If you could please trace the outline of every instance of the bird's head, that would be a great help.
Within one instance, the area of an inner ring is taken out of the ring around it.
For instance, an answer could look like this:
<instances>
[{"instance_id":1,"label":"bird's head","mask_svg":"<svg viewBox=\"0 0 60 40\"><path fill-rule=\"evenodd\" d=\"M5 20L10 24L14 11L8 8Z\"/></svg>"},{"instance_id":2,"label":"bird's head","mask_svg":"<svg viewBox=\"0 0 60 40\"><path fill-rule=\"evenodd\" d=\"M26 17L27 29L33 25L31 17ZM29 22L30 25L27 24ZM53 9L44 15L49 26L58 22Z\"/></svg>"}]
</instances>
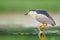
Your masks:
<instances>
[{"instance_id":1,"label":"bird's head","mask_svg":"<svg viewBox=\"0 0 60 40\"><path fill-rule=\"evenodd\" d=\"M32 9L28 11L25 15L27 15L31 16L36 14L36 10L34 9Z\"/></svg>"}]
</instances>

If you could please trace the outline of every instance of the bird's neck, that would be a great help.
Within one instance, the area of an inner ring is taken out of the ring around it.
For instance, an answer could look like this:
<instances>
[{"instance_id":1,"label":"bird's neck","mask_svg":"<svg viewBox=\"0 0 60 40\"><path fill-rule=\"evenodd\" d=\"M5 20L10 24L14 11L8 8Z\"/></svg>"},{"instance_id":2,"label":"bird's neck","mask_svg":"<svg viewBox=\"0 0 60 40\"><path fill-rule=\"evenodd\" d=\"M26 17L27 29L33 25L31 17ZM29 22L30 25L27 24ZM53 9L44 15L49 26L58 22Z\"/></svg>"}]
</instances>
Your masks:
<instances>
[{"instance_id":1,"label":"bird's neck","mask_svg":"<svg viewBox=\"0 0 60 40\"><path fill-rule=\"evenodd\" d=\"M34 11L30 11L29 14L32 18L36 18L35 17L37 13Z\"/></svg>"},{"instance_id":2,"label":"bird's neck","mask_svg":"<svg viewBox=\"0 0 60 40\"><path fill-rule=\"evenodd\" d=\"M36 16L36 14L33 14L31 16L34 20Z\"/></svg>"}]
</instances>

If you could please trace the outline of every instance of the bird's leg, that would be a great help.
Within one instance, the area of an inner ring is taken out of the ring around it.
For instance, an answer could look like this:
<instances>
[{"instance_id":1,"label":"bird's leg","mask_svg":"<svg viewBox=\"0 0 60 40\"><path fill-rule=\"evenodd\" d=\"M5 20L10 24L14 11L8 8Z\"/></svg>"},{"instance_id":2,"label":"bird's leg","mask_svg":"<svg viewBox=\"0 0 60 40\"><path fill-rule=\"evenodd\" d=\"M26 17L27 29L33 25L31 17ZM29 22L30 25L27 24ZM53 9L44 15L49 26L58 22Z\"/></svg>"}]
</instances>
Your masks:
<instances>
[{"instance_id":1,"label":"bird's leg","mask_svg":"<svg viewBox=\"0 0 60 40\"><path fill-rule=\"evenodd\" d=\"M40 35L41 28L43 24L40 24L38 27L39 33L38 31L38 36L39 40L41 40L41 33Z\"/></svg>"},{"instance_id":2,"label":"bird's leg","mask_svg":"<svg viewBox=\"0 0 60 40\"><path fill-rule=\"evenodd\" d=\"M46 35L45 33L47 24L43 24L44 28L43 30L44 34L43 32L44 38L43 40L47 40Z\"/></svg>"}]
</instances>

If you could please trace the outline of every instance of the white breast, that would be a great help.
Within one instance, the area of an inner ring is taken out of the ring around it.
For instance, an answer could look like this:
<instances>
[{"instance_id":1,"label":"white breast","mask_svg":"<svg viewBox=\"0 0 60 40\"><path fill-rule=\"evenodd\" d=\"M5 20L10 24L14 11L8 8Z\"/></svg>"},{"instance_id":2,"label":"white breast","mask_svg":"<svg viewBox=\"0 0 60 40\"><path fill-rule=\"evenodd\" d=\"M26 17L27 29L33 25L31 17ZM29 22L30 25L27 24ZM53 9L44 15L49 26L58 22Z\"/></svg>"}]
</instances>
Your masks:
<instances>
[{"instance_id":1,"label":"white breast","mask_svg":"<svg viewBox=\"0 0 60 40\"><path fill-rule=\"evenodd\" d=\"M30 16L31 16L34 20L37 13L35 11L31 11L27 14Z\"/></svg>"}]
</instances>

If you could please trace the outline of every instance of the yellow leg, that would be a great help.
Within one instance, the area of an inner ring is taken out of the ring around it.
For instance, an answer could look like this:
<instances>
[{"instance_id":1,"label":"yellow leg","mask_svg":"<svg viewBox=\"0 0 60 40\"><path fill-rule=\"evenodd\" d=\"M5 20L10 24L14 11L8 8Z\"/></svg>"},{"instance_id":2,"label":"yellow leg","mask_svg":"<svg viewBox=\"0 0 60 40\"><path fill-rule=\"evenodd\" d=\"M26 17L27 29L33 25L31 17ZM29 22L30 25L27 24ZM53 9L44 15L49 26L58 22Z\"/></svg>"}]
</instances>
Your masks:
<instances>
[{"instance_id":1,"label":"yellow leg","mask_svg":"<svg viewBox=\"0 0 60 40\"><path fill-rule=\"evenodd\" d=\"M39 40L41 40L41 37L39 32L38 35Z\"/></svg>"},{"instance_id":2,"label":"yellow leg","mask_svg":"<svg viewBox=\"0 0 60 40\"><path fill-rule=\"evenodd\" d=\"M38 31L38 36L39 40L47 40L45 33L47 24L44 23L39 26L38 27L39 33ZM44 27L43 32L42 36L40 33L42 25Z\"/></svg>"},{"instance_id":3,"label":"yellow leg","mask_svg":"<svg viewBox=\"0 0 60 40\"><path fill-rule=\"evenodd\" d=\"M43 24L40 24L40 26L38 26L38 30L40 31ZM41 36L39 31L38 36L39 40L41 40Z\"/></svg>"},{"instance_id":4,"label":"yellow leg","mask_svg":"<svg viewBox=\"0 0 60 40\"><path fill-rule=\"evenodd\" d=\"M44 34L43 32L44 37L43 40L47 40L46 35L45 33L47 24L43 24L44 28L43 30Z\"/></svg>"}]
</instances>

